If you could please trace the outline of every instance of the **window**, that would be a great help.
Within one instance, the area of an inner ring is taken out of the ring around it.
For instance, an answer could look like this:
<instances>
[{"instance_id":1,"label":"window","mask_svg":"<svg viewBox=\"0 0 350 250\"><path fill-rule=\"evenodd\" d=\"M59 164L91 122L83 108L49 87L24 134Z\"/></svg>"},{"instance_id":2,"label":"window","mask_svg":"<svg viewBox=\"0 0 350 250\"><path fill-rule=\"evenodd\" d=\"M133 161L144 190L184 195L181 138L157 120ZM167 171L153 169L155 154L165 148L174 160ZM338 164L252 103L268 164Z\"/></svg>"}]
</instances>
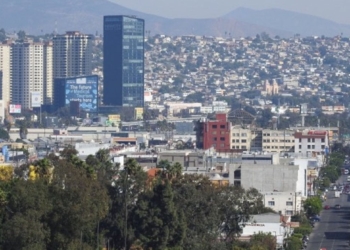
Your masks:
<instances>
[{"instance_id":1,"label":"window","mask_svg":"<svg viewBox=\"0 0 350 250\"><path fill-rule=\"evenodd\" d=\"M312 149L315 149L315 145L312 145Z\"/></svg>"},{"instance_id":2,"label":"window","mask_svg":"<svg viewBox=\"0 0 350 250\"><path fill-rule=\"evenodd\" d=\"M243 133L242 132L241 137L247 137L247 133Z\"/></svg>"},{"instance_id":3,"label":"window","mask_svg":"<svg viewBox=\"0 0 350 250\"><path fill-rule=\"evenodd\" d=\"M220 125L221 130L222 129L225 129L225 125Z\"/></svg>"},{"instance_id":4,"label":"window","mask_svg":"<svg viewBox=\"0 0 350 250\"><path fill-rule=\"evenodd\" d=\"M325 145L321 145L321 149L325 149Z\"/></svg>"},{"instance_id":5,"label":"window","mask_svg":"<svg viewBox=\"0 0 350 250\"><path fill-rule=\"evenodd\" d=\"M217 141L217 137L215 137L214 136L213 141Z\"/></svg>"},{"instance_id":6,"label":"window","mask_svg":"<svg viewBox=\"0 0 350 250\"><path fill-rule=\"evenodd\" d=\"M308 142L311 142L311 140L312 139L308 138Z\"/></svg>"},{"instance_id":7,"label":"window","mask_svg":"<svg viewBox=\"0 0 350 250\"><path fill-rule=\"evenodd\" d=\"M309 145L306 147L309 149L311 149L311 146Z\"/></svg>"},{"instance_id":8,"label":"window","mask_svg":"<svg viewBox=\"0 0 350 250\"><path fill-rule=\"evenodd\" d=\"M286 210L286 215L293 215L293 211L291 210Z\"/></svg>"},{"instance_id":9,"label":"window","mask_svg":"<svg viewBox=\"0 0 350 250\"><path fill-rule=\"evenodd\" d=\"M225 137L220 137L220 141L225 141Z\"/></svg>"},{"instance_id":10,"label":"window","mask_svg":"<svg viewBox=\"0 0 350 250\"><path fill-rule=\"evenodd\" d=\"M299 143L303 142L302 141L300 137L299 139Z\"/></svg>"},{"instance_id":11,"label":"window","mask_svg":"<svg viewBox=\"0 0 350 250\"><path fill-rule=\"evenodd\" d=\"M224 135L225 133L225 131L221 131L221 133L219 134Z\"/></svg>"},{"instance_id":12,"label":"window","mask_svg":"<svg viewBox=\"0 0 350 250\"><path fill-rule=\"evenodd\" d=\"M299 145L299 149L302 149L302 147L303 146Z\"/></svg>"},{"instance_id":13,"label":"window","mask_svg":"<svg viewBox=\"0 0 350 250\"><path fill-rule=\"evenodd\" d=\"M323 139L322 137L321 142L324 143L325 141L324 137Z\"/></svg>"},{"instance_id":14,"label":"window","mask_svg":"<svg viewBox=\"0 0 350 250\"><path fill-rule=\"evenodd\" d=\"M242 146L242 149L246 149L246 146Z\"/></svg>"},{"instance_id":15,"label":"window","mask_svg":"<svg viewBox=\"0 0 350 250\"><path fill-rule=\"evenodd\" d=\"M268 201L268 206L275 206L275 201Z\"/></svg>"},{"instance_id":16,"label":"window","mask_svg":"<svg viewBox=\"0 0 350 250\"><path fill-rule=\"evenodd\" d=\"M215 129L217 128L217 125L212 125L212 128Z\"/></svg>"},{"instance_id":17,"label":"window","mask_svg":"<svg viewBox=\"0 0 350 250\"><path fill-rule=\"evenodd\" d=\"M217 133L217 131L213 131L213 135L216 135Z\"/></svg>"},{"instance_id":18,"label":"window","mask_svg":"<svg viewBox=\"0 0 350 250\"><path fill-rule=\"evenodd\" d=\"M315 142L315 139L313 137L312 142Z\"/></svg>"},{"instance_id":19,"label":"window","mask_svg":"<svg viewBox=\"0 0 350 250\"><path fill-rule=\"evenodd\" d=\"M224 147L224 144L222 143L221 142L220 147Z\"/></svg>"},{"instance_id":20,"label":"window","mask_svg":"<svg viewBox=\"0 0 350 250\"><path fill-rule=\"evenodd\" d=\"M289 201L287 201L286 204L286 206L293 206L293 202Z\"/></svg>"},{"instance_id":21,"label":"window","mask_svg":"<svg viewBox=\"0 0 350 250\"><path fill-rule=\"evenodd\" d=\"M244 139L241 140L242 143L246 143L248 141Z\"/></svg>"}]
</instances>

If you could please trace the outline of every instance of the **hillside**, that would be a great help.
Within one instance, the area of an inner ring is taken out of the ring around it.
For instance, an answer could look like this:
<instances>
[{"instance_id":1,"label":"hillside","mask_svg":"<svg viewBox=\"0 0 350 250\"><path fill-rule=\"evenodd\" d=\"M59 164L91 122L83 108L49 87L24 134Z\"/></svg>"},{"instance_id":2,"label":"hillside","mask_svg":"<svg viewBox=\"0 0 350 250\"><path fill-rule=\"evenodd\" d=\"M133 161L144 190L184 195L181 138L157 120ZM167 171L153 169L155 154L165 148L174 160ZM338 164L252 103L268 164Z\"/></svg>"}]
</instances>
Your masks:
<instances>
[{"instance_id":1,"label":"hillside","mask_svg":"<svg viewBox=\"0 0 350 250\"><path fill-rule=\"evenodd\" d=\"M146 19L146 30L151 30L151 35L158 34L178 35L223 36L230 33L232 37L253 36L264 31L271 35L290 36L296 33L304 35L311 35L315 34L322 35L333 35L340 34L340 30L345 34L350 34L350 30L349 26L338 24L324 19L292 12L275 9L261 11L257 11L241 8L237 9L222 17L209 19L170 19L158 16L143 13L129 9L114 3L107 0L13 0L2 3L0 11L0 28L2 27L9 31L25 30L28 34L39 34L52 33L55 29L59 33L63 33L68 30L78 30L85 33L98 34L102 34L102 24L103 16L112 14L133 15Z\"/></svg>"}]
</instances>

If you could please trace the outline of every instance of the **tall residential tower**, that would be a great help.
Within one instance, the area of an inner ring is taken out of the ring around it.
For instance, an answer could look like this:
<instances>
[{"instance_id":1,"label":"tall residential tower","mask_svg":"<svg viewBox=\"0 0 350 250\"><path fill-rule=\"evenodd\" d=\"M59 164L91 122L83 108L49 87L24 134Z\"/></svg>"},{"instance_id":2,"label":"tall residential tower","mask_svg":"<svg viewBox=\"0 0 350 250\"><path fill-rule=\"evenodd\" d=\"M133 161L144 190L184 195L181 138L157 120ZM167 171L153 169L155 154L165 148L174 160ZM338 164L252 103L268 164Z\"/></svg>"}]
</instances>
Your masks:
<instances>
[{"instance_id":1,"label":"tall residential tower","mask_svg":"<svg viewBox=\"0 0 350 250\"><path fill-rule=\"evenodd\" d=\"M138 18L127 16L104 16L104 42L103 51L104 55L103 68L104 77L103 90L103 103L107 105L129 107L144 107L144 20Z\"/></svg>"},{"instance_id":2,"label":"tall residential tower","mask_svg":"<svg viewBox=\"0 0 350 250\"><path fill-rule=\"evenodd\" d=\"M77 76L90 75L92 71L92 36L83 34L77 31L70 31L63 35L58 35L53 38L53 74L54 78L58 78L69 77Z\"/></svg>"},{"instance_id":3,"label":"tall residential tower","mask_svg":"<svg viewBox=\"0 0 350 250\"><path fill-rule=\"evenodd\" d=\"M0 99L4 101L5 106L7 107L11 99L11 46L10 42L6 42L2 44L0 44L0 69L2 76L2 81L0 81Z\"/></svg>"},{"instance_id":4,"label":"tall residential tower","mask_svg":"<svg viewBox=\"0 0 350 250\"><path fill-rule=\"evenodd\" d=\"M52 100L52 86L53 82L52 73L52 43L36 43L30 40L23 42L17 42L12 44L12 64L11 62L12 70L11 74L12 90L12 102L15 104L21 104L23 109L27 109L31 108L31 94L34 92L39 92L41 96L41 104L51 104Z\"/></svg>"}]
</instances>

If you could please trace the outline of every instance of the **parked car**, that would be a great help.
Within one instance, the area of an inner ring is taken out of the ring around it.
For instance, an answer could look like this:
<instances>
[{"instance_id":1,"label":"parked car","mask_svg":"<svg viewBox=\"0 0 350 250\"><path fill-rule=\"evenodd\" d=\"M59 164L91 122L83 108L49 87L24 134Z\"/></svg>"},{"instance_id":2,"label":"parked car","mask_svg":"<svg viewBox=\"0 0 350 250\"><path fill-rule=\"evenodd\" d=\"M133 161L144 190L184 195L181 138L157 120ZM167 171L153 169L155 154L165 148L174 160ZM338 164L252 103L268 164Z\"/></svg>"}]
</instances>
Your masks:
<instances>
[{"instance_id":1,"label":"parked car","mask_svg":"<svg viewBox=\"0 0 350 250\"><path fill-rule=\"evenodd\" d=\"M324 208L325 210L329 210L330 208L330 206L329 205L325 205Z\"/></svg>"},{"instance_id":2,"label":"parked car","mask_svg":"<svg viewBox=\"0 0 350 250\"><path fill-rule=\"evenodd\" d=\"M341 208L340 204L336 204L335 207L335 209L340 209Z\"/></svg>"}]
</instances>

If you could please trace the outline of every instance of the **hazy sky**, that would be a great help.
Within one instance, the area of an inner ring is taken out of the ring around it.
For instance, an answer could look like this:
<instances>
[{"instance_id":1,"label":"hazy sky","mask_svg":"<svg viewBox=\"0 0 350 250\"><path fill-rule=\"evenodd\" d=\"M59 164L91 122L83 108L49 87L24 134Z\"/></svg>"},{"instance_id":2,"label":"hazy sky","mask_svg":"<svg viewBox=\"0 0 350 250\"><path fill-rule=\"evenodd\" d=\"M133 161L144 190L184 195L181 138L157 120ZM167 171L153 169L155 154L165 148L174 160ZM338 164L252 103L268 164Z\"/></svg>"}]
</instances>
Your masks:
<instances>
[{"instance_id":1,"label":"hazy sky","mask_svg":"<svg viewBox=\"0 0 350 250\"><path fill-rule=\"evenodd\" d=\"M350 0L110 0L129 8L143 12L170 18L183 17L201 18L210 17L219 17L239 7L246 7L255 9L278 8L295 11L303 13L310 14L325 18L341 23L350 24L350 17L349 13L350 9Z\"/></svg>"}]
</instances>

